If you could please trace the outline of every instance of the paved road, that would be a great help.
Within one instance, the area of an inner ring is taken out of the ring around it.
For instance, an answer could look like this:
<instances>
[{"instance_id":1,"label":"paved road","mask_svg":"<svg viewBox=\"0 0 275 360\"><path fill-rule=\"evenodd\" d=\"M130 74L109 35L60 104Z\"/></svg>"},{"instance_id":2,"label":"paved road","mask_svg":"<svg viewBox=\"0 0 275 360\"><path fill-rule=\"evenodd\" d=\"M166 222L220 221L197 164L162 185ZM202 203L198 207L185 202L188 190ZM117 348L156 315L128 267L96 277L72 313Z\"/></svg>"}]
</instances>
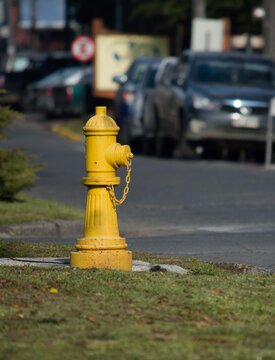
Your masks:
<instances>
[{"instance_id":1,"label":"paved road","mask_svg":"<svg viewBox=\"0 0 275 360\"><path fill-rule=\"evenodd\" d=\"M119 210L120 232L127 235L127 241L131 249L166 254L175 254L188 257L195 256L205 260L249 263L275 269L275 171L264 169L262 165L224 162L164 160L135 156L133 163L133 170L131 188L127 201ZM50 198L85 208L86 189L81 185L81 177L85 175L84 158L84 143L74 143L51 134L41 122L22 120L11 129L8 144L28 147L29 151L38 155L38 161L45 162L45 170L41 171L39 183L30 193L36 196ZM124 177L126 171L121 171L120 175ZM69 243L74 239L64 239Z\"/></svg>"}]
</instances>

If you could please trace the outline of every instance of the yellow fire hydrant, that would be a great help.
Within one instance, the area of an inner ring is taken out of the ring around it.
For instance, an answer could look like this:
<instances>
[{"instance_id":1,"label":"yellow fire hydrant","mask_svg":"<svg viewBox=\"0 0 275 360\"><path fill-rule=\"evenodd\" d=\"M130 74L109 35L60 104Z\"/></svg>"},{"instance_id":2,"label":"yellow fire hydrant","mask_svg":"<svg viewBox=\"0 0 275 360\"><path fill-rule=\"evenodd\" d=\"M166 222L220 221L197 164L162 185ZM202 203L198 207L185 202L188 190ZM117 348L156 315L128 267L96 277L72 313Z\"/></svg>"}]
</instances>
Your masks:
<instances>
[{"instance_id":1,"label":"yellow fire hydrant","mask_svg":"<svg viewBox=\"0 0 275 360\"><path fill-rule=\"evenodd\" d=\"M89 119L83 129L86 140L86 166L87 176L83 179L83 183L88 188L86 208L84 237L76 241L76 251L72 252L70 260L71 267L84 268L99 268L116 269L132 271L132 252L127 250L127 245L125 239L120 237L119 233L116 206L124 201L128 193L129 187L132 154L129 146L125 145L120 145L116 140L119 128L113 119L106 114L106 107L96 107L96 115ZM126 186L121 200L116 199L114 191L114 185L120 185L120 178L116 176L115 170L124 165L127 166Z\"/></svg>"}]
</instances>

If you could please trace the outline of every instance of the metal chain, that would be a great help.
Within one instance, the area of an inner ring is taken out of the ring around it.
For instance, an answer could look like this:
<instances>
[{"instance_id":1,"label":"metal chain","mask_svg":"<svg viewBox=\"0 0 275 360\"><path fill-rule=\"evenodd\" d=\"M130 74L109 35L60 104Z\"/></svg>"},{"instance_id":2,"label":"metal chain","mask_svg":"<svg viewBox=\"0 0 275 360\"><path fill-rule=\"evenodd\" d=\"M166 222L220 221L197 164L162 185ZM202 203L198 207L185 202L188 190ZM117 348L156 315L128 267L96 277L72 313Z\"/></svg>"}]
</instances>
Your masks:
<instances>
[{"instance_id":1,"label":"metal chain","mask_svg":"<svg viewBox=\"0 0 275 360\"><path fill-rule=\"evenodd\" d=\"M128 161L127 170L126 181L125 185L121 199L117 199L115 193L114 186L112 185L108 185L107 187L108 192L109 190L109 194L114 207L116 207L116 205L121 205L126 199L127 195L129 191L129 187L131 179L132 161L130 158Z\"/></svg>"}]
</instances>

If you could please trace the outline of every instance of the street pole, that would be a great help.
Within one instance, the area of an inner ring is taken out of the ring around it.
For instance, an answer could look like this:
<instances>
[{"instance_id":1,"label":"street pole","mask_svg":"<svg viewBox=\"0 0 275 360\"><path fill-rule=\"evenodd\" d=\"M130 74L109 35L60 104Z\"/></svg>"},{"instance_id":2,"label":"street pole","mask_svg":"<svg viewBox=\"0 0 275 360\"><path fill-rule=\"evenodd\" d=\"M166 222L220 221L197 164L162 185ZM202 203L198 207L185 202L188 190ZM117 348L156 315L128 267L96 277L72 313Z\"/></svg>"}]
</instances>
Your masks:
<instances>
[{"instance_id":1,"label":"street pole","mask_svg":"<svg viewBox=\"0 0 275 360\"><path fill-rule=\"evenodd\" d=\"M7 8L8 14L8 25L9 31L8 35L7 54L8 55L6 64L7 70L11 70L12 65L14 56L16 51L15 40L15 34L13 20L13 0L8 0L8 10Z\"/></svg>"},{"instance_id":2,"label":"street pole","mask_svg":"<svg viewBox=\"0 0 275 360\"><path fill-rule=\"evenodd\" d=\"M115 27L117 31L122 31L123 29L123 11L122 0L115 0Z\"/></svg>"},{"instance_id":3,"label":"street pole","mask_svg":"<svg viewBox=\"0 0 275 360\"><path fill-rule=\"evenodd\" d=\"M36 32L36 23L37 5L37 0L31 0L31 41L32 49L35 50L37 45Z\"/></svg>"},{"instance_id":4,"label":"street pole","mask_svg":"<svg viewBox=\"0 0 275 360\"><path fill-rule=\"evenodd\" d=\"M275 98L272 98L270 102L267 123L266 142L265 164L266 169L267 168L270 168L272 163L272 157L273 137L273 119L275 115Z\"/></svg>"},{"instance_id":5,"label":"street pole","mask_svg":"<svg viewBox=\"0 0 275 360\"><path fill-rule=\"evenodd\" d=\"M265 53L272 57L274 61L275 59L275 1L273 0L264 0L265 18L264 16L263 22L265 45Z\"/></svg>"},{"instance_id":6,"label":"street pole","mask_svg":"<svg viewBox=\"0 0 275 360\"><path fill-rule=\"evenodd\" d=\"M205 18L206 16L206 1L204 0L193 0L192 3L192 18Z\"/></svg>"}]
</instances>

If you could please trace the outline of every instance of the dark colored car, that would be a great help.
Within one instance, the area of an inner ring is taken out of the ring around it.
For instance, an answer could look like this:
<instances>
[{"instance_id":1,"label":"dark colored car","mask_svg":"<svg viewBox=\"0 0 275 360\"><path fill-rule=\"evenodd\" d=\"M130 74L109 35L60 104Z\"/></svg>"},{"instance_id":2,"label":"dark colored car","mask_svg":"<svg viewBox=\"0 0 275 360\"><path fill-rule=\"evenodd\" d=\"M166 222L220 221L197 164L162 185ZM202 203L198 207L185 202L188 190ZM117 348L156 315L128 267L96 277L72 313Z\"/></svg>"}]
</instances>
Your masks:
<instances>
[{"instance_id":1,"label":"dark colored car","mask_svg":"<svg viewBox=\"0 0 275 360\"><path fill-rule=\"evenodd\" d=\"M116 94L114 102L114 114L117 124L122 127L125 119L126 119L130 112L131 107L133 103L136 90L139 85L142 78L148 66L156 58L146 57L137 57L133 62L125 74L119 75L114 77L113 81L119 84L119 88Z\"/></svg>"},{"instance_id":2,"label":"dark colored car","mask_svg":"<svg viewBox=\"0 0 275 360\"><path fill-rule=\"evenodd\" d=\"M0 89L3 90L0 95L0 103L5 104L20 106L22 107L22 97L28 84L38 80L55 71L58 69L70 66L79 66L79 63L72 57L70 53L66 52L38 53L31 51L26 51L24 52L19 52L11 58L7 59L0 74Z\"/></svg>"},{"instance_id":3,"label":"dark colored car","mask_svg":"<svg viewBox=\"0 0 275 360\"><path fill-rule=\"evenodd\" d=\"M93 73L91 65L87 66L69 67L57 71L51 74L37 82L29 85L26 92L26 96L24 100L25 105L29 108L31 103L33 107L31 110L33 110L45 113L49 117L60 115L73 114L80 115L90 111L93 107L92 103L93 99L92 94L92 89Z\"/></svg>"},{"instance_id":4,"label":"dark colored car","mask_svg":"<svg viewBox=\"0 0 275 360\"><path fill-rule=\"evenodd\" d=\"M156 87L154 100L155 120L155 129L156 151L159 156L166 156L179 155L187 149L192 149L200 151L211 146L227 148L233 147L240 148L263 146L266 134L266 126L270 100L275 96L275 88L274 65L270 58L254 54L240 53L188 52L182 53L177 64L166 79L165 88L161 85Z\"/></svg>"},{"instance_id":5,"label":"dark colored car","mask_svg":"<svg viewBox=\"0 0 275 360\"><path fill-rule=\"evenodd\" d=\"M151 99L151 95L155 85L155 79L161 60L160 58L151 58L147 65L145 70L139 77L138 81L136 82L135 89L132 96L132 100L129 105L128 112L127 116L125 116L121 125L121 133L122 142L129 144L135 149L133 150L137 152L141 151L142 145L142 141L144 132L144 128L143 124L144 120L144 112L146 104Z\"/></svg>"}]
</instances>

